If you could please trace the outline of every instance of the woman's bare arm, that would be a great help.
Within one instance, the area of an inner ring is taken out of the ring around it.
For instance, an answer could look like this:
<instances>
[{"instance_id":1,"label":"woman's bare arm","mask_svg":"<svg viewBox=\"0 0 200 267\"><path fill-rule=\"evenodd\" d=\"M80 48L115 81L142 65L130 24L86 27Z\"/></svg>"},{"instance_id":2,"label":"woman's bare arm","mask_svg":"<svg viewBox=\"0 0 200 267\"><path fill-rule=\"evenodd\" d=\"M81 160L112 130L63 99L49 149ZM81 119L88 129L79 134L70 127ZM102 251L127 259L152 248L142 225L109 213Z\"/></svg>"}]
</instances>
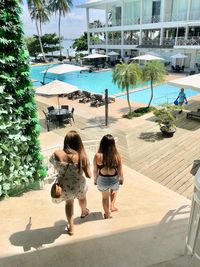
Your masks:
<instances>
[{"instance_id":1,"label":"woman's bare arm","mask_svg":"<svg viewBox=\"0 0 200 267\"><path fill-rule=\"evenodd\" d=\"M93 173L94 183L96 186L97 182L96 184L97 180L98 171L97 162L97 157L98 157L96 153L93 160Z\"/></svg>"},{"instance_id":2,"label":"woman's bare arm","mask_svg":"<svg viewBox=\"0 0 200 267\"><path fill-rule=\"evenodd\" d=\"M84 169L83 167L83 170L85 174L85 175L87 178L91 178L92 174L90 166L90 163L88 159L87 161L87 165L86 165Z\"/></svg>"},{"instance_id":3,"label":"woman's bare arm","mask_svg":"<svg viewBox=\"0 0 200 267\"><path fill-rule=\"evenodd\" d=\"M124 179L122 167L122 164L121 157L118 164L118 168L119 180L120 184L122 185L124 181Z\"/></svg>"}]
</instances>

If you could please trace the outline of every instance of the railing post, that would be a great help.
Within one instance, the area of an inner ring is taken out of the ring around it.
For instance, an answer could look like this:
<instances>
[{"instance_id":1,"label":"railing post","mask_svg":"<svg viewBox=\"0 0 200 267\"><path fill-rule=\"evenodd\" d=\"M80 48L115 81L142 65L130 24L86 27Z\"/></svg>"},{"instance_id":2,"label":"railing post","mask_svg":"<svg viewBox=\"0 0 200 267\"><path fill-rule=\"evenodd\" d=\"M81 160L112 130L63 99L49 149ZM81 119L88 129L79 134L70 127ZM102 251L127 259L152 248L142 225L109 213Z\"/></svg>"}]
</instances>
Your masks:
<instances>
[{"instance_id":1,"label":"railing post","mask_svg":"<svg viewBox=\"0 0 200 267\"><path fill-rule=\"evenodd\" d=\"M105 89L105 126L108 126L108 89Z\"/></svg>"}]
</instances>

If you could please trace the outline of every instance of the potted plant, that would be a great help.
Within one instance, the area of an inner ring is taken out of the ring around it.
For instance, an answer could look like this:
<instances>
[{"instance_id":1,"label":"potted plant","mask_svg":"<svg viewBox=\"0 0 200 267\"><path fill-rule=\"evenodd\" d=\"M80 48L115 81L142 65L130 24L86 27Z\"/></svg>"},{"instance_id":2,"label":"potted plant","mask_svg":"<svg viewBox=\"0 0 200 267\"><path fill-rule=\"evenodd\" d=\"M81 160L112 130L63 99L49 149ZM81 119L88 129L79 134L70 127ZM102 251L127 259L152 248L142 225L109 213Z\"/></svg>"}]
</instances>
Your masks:
<instances>
[{"instance_id":1,"label":"potted plant","mask_svg":"<svg viewBox=\"0 0 200 267\"><path fill-rule=\"evenodd\" d=\"M167 104L161 108L157 109L153 112L156 117L156 122L159 124L161 132L167 137L172 137L174 134L176 130L175 119L176 118L173 113L174 110L178 108L175 108L177 107Z\"/></svg>"}]
</instances>

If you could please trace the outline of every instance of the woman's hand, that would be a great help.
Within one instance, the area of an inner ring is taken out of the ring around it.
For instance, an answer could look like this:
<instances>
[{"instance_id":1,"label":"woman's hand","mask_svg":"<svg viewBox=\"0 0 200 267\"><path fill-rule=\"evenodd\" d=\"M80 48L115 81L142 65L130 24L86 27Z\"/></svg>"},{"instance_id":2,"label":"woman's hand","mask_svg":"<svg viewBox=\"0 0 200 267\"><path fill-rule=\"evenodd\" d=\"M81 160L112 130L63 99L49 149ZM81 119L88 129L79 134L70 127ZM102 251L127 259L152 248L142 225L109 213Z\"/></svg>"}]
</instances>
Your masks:
<instances>
[{"instance_id":1,"label":"woman's hand","mask_svg":"<svg viewBox=\"0 0 200 267\"><path fill-rule=\"evenodd\" d=\"M119 184L122 185L123 185L124 179L119 179Z\"/></svg>"}]
</instances>

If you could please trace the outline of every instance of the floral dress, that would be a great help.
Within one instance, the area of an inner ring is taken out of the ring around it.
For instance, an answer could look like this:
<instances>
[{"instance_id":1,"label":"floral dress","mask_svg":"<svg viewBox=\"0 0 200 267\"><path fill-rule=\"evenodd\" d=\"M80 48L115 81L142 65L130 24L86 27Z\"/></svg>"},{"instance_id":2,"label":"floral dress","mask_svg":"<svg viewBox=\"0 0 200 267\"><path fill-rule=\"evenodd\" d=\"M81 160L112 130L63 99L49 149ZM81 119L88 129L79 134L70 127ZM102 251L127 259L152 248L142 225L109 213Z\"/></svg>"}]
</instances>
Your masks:
<instances>
[{"instance_id":1,"label":"floral dress","mask_svg":"<svg viewBox=\"0 0 200 267\"><path fill-rule=\"evenodd\" d=\"M62 188L62 195L59 202L62 201L67 200L71 200L76 198L78 199L84 199L88 188L87 186L85 177L81 173L80 175L78 165L77 163L73 163L61 162L55 158L55 155L53 154L50 159L50 161L54 166L58 173L57 175L57 179Z\"/></svg>"}]
</instances>

